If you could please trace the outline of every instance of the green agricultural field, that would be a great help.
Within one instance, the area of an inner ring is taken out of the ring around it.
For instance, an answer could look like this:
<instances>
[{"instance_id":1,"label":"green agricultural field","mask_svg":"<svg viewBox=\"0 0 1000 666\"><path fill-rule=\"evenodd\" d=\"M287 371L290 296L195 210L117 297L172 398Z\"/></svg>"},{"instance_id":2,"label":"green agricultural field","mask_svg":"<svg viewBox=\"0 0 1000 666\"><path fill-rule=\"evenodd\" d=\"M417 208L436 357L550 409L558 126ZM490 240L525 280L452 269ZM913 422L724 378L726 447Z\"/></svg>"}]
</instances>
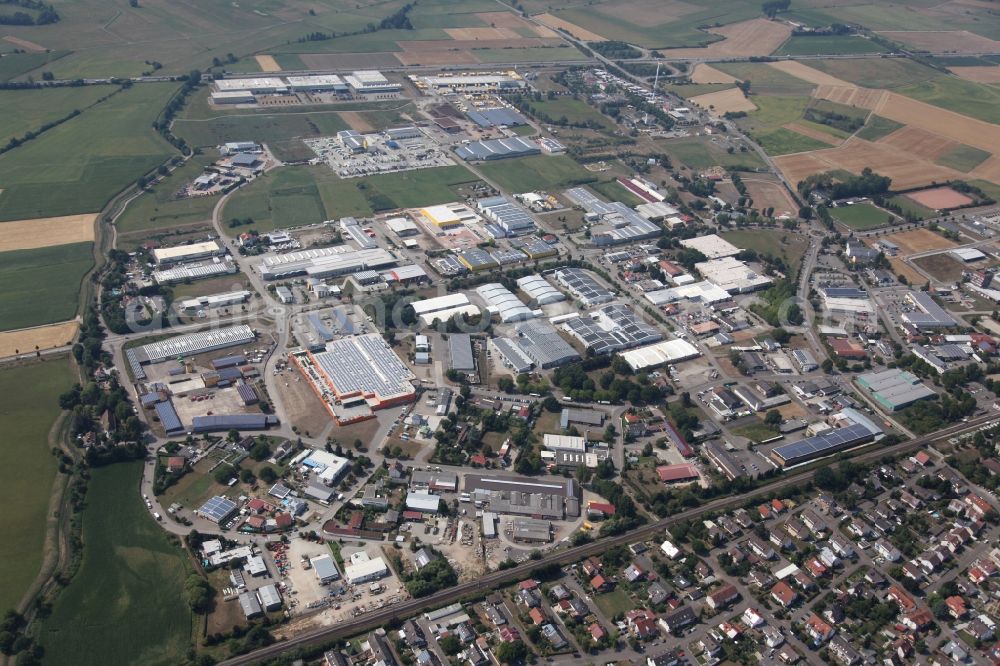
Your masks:
<instances>
[{"instance_id":1,"label":"green agricultural field","mask_svg":"<svg viewBox=\"0 0 1000 666\"><path fill-rule=\"evenodd\" d=\"M976 179L978 180L970 180L969 183L979 188L988 196L996 201L1000 201L1000 185L988 181Z\"/></svg>"},{"instance_id":2,"label":"green agricultural field","mask_svg":"<svg viewBox=\"0 0 1000 666\"><path fill-rule=\"evenodd\" d=\"M918 100L974 118L994 124L1000 123L1000 86L985 85L952 77L942 77L901 88L897 92Z\"/></svg>"},{"instance_id":3,"label":"green agricultural field","mask_svg":"<svg viewBox=\"0 0 1000 666\"><path fill-rule=\"evenodd\" d=\"M888 223L892 215L868 203L859 203L851 205L829 209L833 217L853 230L860 231L882 226Z\"/></svg>"},{"instance_id":4,"label":"green agricultural field","mask_svg":"<svg viewBox=\"0 0 1000 666\"><path fill-rule=\"evenodd\" d=\"M99 211L110 198L174 154L173 148L150 126L176 89L176 84L137 84L12 151L0 155L0 182L4 191L0 199L0 221L75 214Z\"/></svg>"},{"instance_id":5,"label":"green agricultural field","mask_svg":"<svg viewBox=\"0 0 1000 666\"><path fill-rule=\"evenodd\" d=\"M49 431L59 413L58 396L69 388L77 379L68 358L54 358L47 361L9 367L0 370L0 392L5 398L0 408L0 428L4 433L4 446L0 448L0 469L5 470L4 481L0 486L0 500L8 507L17 506L17 511L7 511L0 520L5 537L0 545L0 557L5 564L5 575L0 590L0 608L12 608L17 604L41 567L49 499L57 470L57 463L48 440Z\"/></svg>"},{"instance_id":6,"label":"green agricultural field","mask_svg":"<svg viewBox=\"0 0 1000 666\"><path fill-rule=\"evenodd\" d=\"M455 188L463 184L478 181L478 178L464 167L456 166L423 169L368 177L361 180L365 194L373 208L377 211L398 208L406 208L446 203L461 198ZM392 203L387 207L377 205L378 196L369 195L370 190L387 199Z\"/></svg>"},{"instance_id":7,"label":"green agricultural field","mask_svg":"<svg viewBox=\"0 0 1000 666\"><path fill-rule=\"evenodd\" d=\"M612 121L598 110L584 101L568 97L558 97L552 100L534 101L529 102L532 112L543 118L548 118L553 122L573 124L592 125L606 130L613 129L614 125Z\"/></svg>"},{"instance_id":8,"label":"green agricultural field","mask_svg":"<svg viewBox=\"0 0 1000 666\"><path fill-rule=\"evenodd\" d=\"M43 621L40 642L44 647L46 662L101 665L110 663L125 664L173 665L184 661L192 638L192 615L185 600L184 585L191 568L181 547L153 519L142 503L138 490L143 462L117 464L93 470L83 517L83 555L79 570L56 600L51 616Z\"/></svg>"},{"instance_id":9,"label":"green agricultural field","mask_svg":"<svg viewBox=\"0 0 1000 666\"><path fill-rule=\"evenodd\" d=\"M8 81L30 72L67 55L69 51L54 51L39 53L8 53L0 57L0 81Z\"/></svg>"},{"instance_id":10,"label":"green agricultural field","mask_svg":"<svg viewBox=\"0 0 1000 666\"><path fill-rule=\"evenodd\" d=\"M801 96L753 96L753 101L758 107L756 111L749 112L747 116L738 120L738 124L746 130L753 131L778 128L789 123L793 123L799 121L811 103L810 98Z\"/></svg>"},{"instance_id":11,"label":"green agricultural field","mask_svg":"<svg viewBox=\"0 0 1000 666\"><path fill-rule=\"evenodd\" d=\"M174 131L191 145L202 147L213 147L229 141L245 140L249 138L268 145L278 158L287 161L302 161L316 156L301 139L332 135L349 128L336 110L302 113L279 112L275 113L261 112L221 115L208 120L178 119L174 125Z\"/></svg>"},{"instance_id":12,"label":"green agricultural field","mask_svg":"<svg viewBox=\"0 0 1000 666\"><path fill-rule=\"evenodd\" d=\"M204 167L214 162L214 156L203 154L192 158L157 184L151 187L150 191L133 200L116 222L119 234L119 245L133 243L137 245L148 239L149 232L159 232L200 222L211 221L211 212L220 198L216 196L177 198L175 193L203 173Z\"/></svg>"},{"instance_id":13,"label":"green agricultural field","mask_svg":"<svg viewBox=\"0 0 1000 666\"><path fill-rule=\"evenodd\" d=\"M884 48L872 41L861 37L847 35L843 36L793 36L776 51L774 55L846 55L879 53L884 52Z\"/></svg>"},{"instance_id":14,"label":"green agricultural field","mask_svg":"<svg viewBox=\"0 0 1000 666\"><path fill-rule=\"evenodd\" d=\"M591 183L587 186L610 201L619 201L631 207L646 203L615 180L608 180Z\"/></svg>"},{"instance_id":15,"label":"green agricultural field","mask_svg":"<svg viewBox=\"0 0 1000 666\"><path fill-rule=\"evenodd\" d=\"M557 16L611 40L618 40L664 50L665 56L669 58L669 48L701 46L719 40L718 36L703 30L703 26L725 25L762 16L759 3L746 0L735 0L722 4L703 0L681 3L686 9L694 7L694 11L673 16L668 12L661 12L658 2L629 2L628 11L621 9L619 3L606 0L604 2L581 4L563 9L556 9L549 3L536 2L534 7L528 7L531 13L550 11Z\"/></svg>"},{"instance_id":16,"label":"green agricultural field","mask_svg":"<svg viewBox=\"0 0 1000 666\"><path fill-rule=\"evenodd\" d=\"M588 57L576 48L566 44L562 44L547 47L503 48L479 49L473 49L473 55L483 63L520 63L570 61L587 61Z\"/></svg>"},{"instance_id":17,"label":"green agricultural field","mask_svg":"<svg viewBox=\"0 0 1000 666\"><path fill-rule=\"evenodd\" d=\"M806 236L781 230L758 230L745 230L728 231L721 234L724 239L743 249L752 250L762 255L776 256L782 259L789 268L792 274L797 273L800 264L808 249L808 240Z\"/></svg>"},{"instance_id":18,"label":"green agricultural field","mask_svg":"<svg viewBox=\"0 0 1000 666\"><path fill-rule=\"evenodd\" d=\"M834 59L809 61L809 66L846 81L869 88L880 89L896 89L943 77L941 72L908 59L900 58L872 58L868 59Z\"/></svg>"},{"instance_id":19,"label":"green agricultural field","mask_svg":"<svg viewBox=\"0 0 1000 666\"><path fill-rule=\"evenodd\" d=\"M968 173L980 164L991 157L991 153L977 148L965 145L960 145L955 148L941 155L934 163Z\"/></svg>"},{"instance_id":20,"label":"green agricultural field","mask_svg":"<svg viewBox=\"0 0 1000 666\"><path fill-rule=\"evenodd\" d=\"M870 141L875 141L888 135L905 126L897 121L875 115L871 115L865 126L857 132L857 137Z\"/></svg>"},{"instance_id":21,"label":"green agricultural field","mask_svg":"<svg viewBox=\"0 0 1000 666\"><path fill-rule=\"evenodd\" d=\"M902 209L904 213L910 213L920 219L935 216L936 212L921 205L906 196L898 195L889 199L889 202L898 206Z\"/></svg>"},{"instance_id":22,"label":"green agricultural field","mask_svg":"<svg viewBox=\"0 0 1000 666\"><path fill-rule=\"evenodd\" d=\"M251 226L230 228L229 233L235 235L250 228L263 231L314 223L346 216L367 217L378 211L445 203L463 198L454 187L478 179L463 167L457 166L426 169L353 179L340 179L326 166L283 168L270 173L233 194L222 213L223 220L252 218L254 222Z\"/></svg>"},{"instance_id":23,"label":"green agricultural field","mask_svg":"<svg viewBox=\"0 0 1000 666\"><path fill-rule=\"evenodd\" d=\"M750 80L750 93L756 97L762 95L796 95L809 96L815 85L763 63L737 62L728 63L714 63L712 66L733 76L742 81ZM754 97L753 102L758 102Z\"/></svg>"},{"instance_id":24,"label":"green agricultural field","mask_svg":"<svg viewBox=\"0 0 1000 666\"><path fill-rule=\"evenodd\" d=\"M90 241L35 249L9 251L0 253L0 312L4 313L0 321L0 330L11 330L70 320L77 312L81 280L93 264L93 245Z\"/></svg>"},{"instance_id":25,"label":"green agricultural field","mask_svg":"<svg viewBox=\"0 0 1000 666\"><path fill-rule=\"evenodd\" d=\"M556 156L534 156L485 162L478 167L486 178L496 183L505 191L517 193L541 190L553 193L565 188L598 180L598 176L586 169L565 154Z\"/></svg>"},{"instance_id":26,"label":"green agricultural field","mask_svg":"<svg viewBox=\"0 0 1000 666\"><path fill-rule=\"evenodd\" d=\"M748 149L745 153L736 149L730 154L724 144L720 143L721 140L708 137L686 137L677 139L665 139L655 141L657 148L667 153L677 162L695 170L701 170L714 166L732 167L741 170L752 170L765 167L764 162L756 152Z\"/></svg>"},{"instance_id":27,"label":"green agricultural field","mask_svg":"<svg viewBox=\"0 0 1000 666\"><path fill-rule=\"evenodd\" d=\"M0 90L0 108L4 109L0 116L0 147L6 146L11 138L22 138L28 131L38 131L42 125L62 119L76 110L82 111L102 97L118 89L113 86L94 86L81 87L65 87L41 89Z\"/></svg>"},{"instance_id":28,"label":"green agricultural field","mask_svg":"<svg viewBox=\"0 0 1000 666\"><path fill-rule=\"evenodd\" d=\"M773 156L817 150L831 147L831 145L789 129L779 128L754 133L753 137L768 154Z\"/></svg>"}]
</instances>

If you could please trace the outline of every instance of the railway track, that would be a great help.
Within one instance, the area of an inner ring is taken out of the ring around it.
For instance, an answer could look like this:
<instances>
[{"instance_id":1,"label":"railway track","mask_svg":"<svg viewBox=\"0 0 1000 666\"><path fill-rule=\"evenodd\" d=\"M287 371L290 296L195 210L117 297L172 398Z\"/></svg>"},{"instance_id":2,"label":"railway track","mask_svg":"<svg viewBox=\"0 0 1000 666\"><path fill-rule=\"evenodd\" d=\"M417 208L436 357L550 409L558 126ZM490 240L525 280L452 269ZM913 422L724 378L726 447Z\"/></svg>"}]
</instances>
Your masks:
<instances>
[{"instance_id":1,"label":"railway track","mask_svg":"<svg viewBox=\"0 0 1000 666\"><path fill-rule=\"evenodd\" d=\"M296 648L311 646L345 638L383 626L395 620L411 617L421 612L434 609L507 583L522 580L538 567L553 564L563 566L603 552L612 546L628 544L648 539L676 524L710 513L742 505L749 499L771 495L785 488L811 481L819 468L812 468L790 473L745 495L719 498L697 507L637 528L629 532L549 554L538 560L530 561L508 569L487 574L474 581L466 582L424 598L405 601L329 627L308 632L287 641L280 642L221 662L221 666L239 666L263 662ZM982 426L1000 424L1000 418L988 415L943 429L931 434L887 447L861 449L849 459L855 462L868 462L918 449L934 442L976 430Z\"/></svg>"}]
</instances>

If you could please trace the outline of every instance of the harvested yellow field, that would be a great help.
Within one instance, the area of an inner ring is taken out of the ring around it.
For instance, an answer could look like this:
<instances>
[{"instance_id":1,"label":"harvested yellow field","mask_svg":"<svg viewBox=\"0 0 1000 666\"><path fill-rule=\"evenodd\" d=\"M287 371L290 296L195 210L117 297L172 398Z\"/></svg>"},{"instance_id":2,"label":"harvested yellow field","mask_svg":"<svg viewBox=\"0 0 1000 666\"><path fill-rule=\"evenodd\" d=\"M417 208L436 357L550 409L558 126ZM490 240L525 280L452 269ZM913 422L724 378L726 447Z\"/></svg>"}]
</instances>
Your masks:
<instances>
[{"instance_id":1,"label":"harvested yellow field","mask_svg":"<svg viewBox=\"0 0 1000 666\"><path fill-rule=\"evenodd\" d=\"M958 142L993 153L1000 144L1000 126L992 124L900 95L896 93L888 92L882 102L875 110L876 114L904 124L924 129L929 132L939 134Z\"/></svg>"},{"instance_id":2,"label":"harvested yellow field","mask_svg":"<svg viewBox=\"0 0 1000 666\"><path fill-rule=\"evenodd\" d=\"M1000 42L964 30L962 31L887 31L879 33L890 39L920 50L935 52L947 52L963 54L994 53L1000 51Z\"/></svg>"},{"instance_id":3,"label":"harvested yellow field","mask_svg":"<svg viewBox=\"0 0 1000 666\"><path fill-rule=\"evenodd\" d=\"M584 41L608 41L604 37L570 22L550 14L546 13L535 16L533 18L546 26L555 30L563 30L567 32L577 39Z\"/></svg>"},{"instance_id":4,"label":"harvested yellow field","mask_svg":"<svg viewBox=\"0 0 1000 666\"><path fill-rule=\"evenodd\" d=\"M921 284L925 282L927 278L922 274L898 257L894 257L889 259L890 264L892 268L892 272L898 275L905 277L910 284Z\"/></svg>"},{"instance_id":5,"label":"harvested yellow field","mask_svg":"<svg viewBox=\"0 0 1000 666\"><path fill-rule=\"evenodd\" d=\"M989 84L993 84L1000 83L1000 66L969 66L967 67L949 67L950 71L961 78L978 83Z\"/></svg>"},{"instance_id":6,"label":"harvested yellow field","mask_svg":"<svg viewBox=\"0 0 1000 666\"><path fill-rule=\"evenodd\" d=\"M508 28L482 27L469 27L465 28L447 28L443 30L455 41L464 41L493 40L502 39L520 39L522 36L512 29Z\"/></svg>"},{"instance_id":7,"label":"harvested yellow field","mask_svg":"<svg viewBox=\"0 0 1000 666\"><path fill-rule=\"evenodd\" d=\"M709 65L702 63L697 64L689 77L692 83L699 84L733 84L737 82L737 79L731 75L714 68Z\"/></svg>"},{"instance_id":8,"label":"harvested yellow field","mask_svg":"<svg viewBox=\"0 0 1000 666\"><path fill-rule=\"evenodd\" d=\"M0 252L28 249L92 241L94 240L94 225L97 215L92 213L57 217L29 219L0 223Z\"/></svg>"},{"instance_id":9,"label":"harvested yellow field","mask_svg":"<svg viewBox=\"0 0 1000 666\"><path fill-rule=\"evenodd\" d=\"M857 87L853 84L842 80L796 61L779 61L767 63L769 66L780 71L805 81L819 85L823 85L843 87Z\"/></svg>"},{"instance_id":10,"label":"harvested yellow field","mask_svg":"<svg viewBox=\"0 0 1000 666\"><path fill-rule=\"evenodd\" d=\"M893 146L927 160L934 161L950 150L958 147L957 143L945 137L928 132L918 127L906 126L882 138L879 143Z\"/></svg>"},{"instance_id":11,"label":"harvested yellow field","mask_svg":"<svg viewBox=\"0 0 1000 666\"><path fill-rule=\"evenodd\" d=\"M757 106L745 96L739 88L733 88L705 94L690 98L690 102L705 109L713 116L719 117L729 112L748 112L756 110Z\"/></svg>"},{"instance_id":12,"label":"harvested yellow field","mask_svg":"<svg viewBox=\"0 0 1000 666\"><path fill-rule=\"evenodd\" d=\"M74 320L34 328L0 332L0 358L13 356L19 353L25 353L34 352L36 345L40 351L63 346L71 342L76 334L79 326L78 322Z\"/></svg>"},{"instance_id":13,"label":"harvested yellow field","mask_svg":"<svg viewBox=\"0 0 1000 666\"><path fill-rule=\"evenodd\" d=\"M819 85L813 92L813 98L822 99L842 104L871 110L877 108L883 101L887 91L849 86L839 86Z\"/></svg>"},{"instance_id":14,"label":"harvested yellow field","mask_svg":"<svg viewBox=\"0 0 1000 666\"><path fill-rule=\"evenodd\" d=\"M957 246L957 244L928 229L917 229L889 235L886 238L900 246L903 256L921 253L937 249L949 249Z\"/></svg>"},{"instance_id":15,"label":"harvested yellow field","mask_svg":"<svg viewBox=\"0 0 1000 666\"><path fill-rule=\"evenodd\" d=\"M262 72L280 72L281 68L274 57L270 55L256 55L255 59Z\"/></svg>"},{"instance_id":16,"label":"harvested yellow field","mask_svg":"<svg viewBox=\"0 0 1000 666\"><path fill-rule=\"evenodd\" d=\"M789 25L762 19L755 19L711 29L710 32L723 36L724 39L704 47L697 48L663 49L667 58L675 57L680 58L718 58L764 56L770 55L790 37L792 29Z\"/></svg>"},{"instance_id":17,"label":"harvested yellow field","mask_svg":"<svg viewBox=\"0 0 1000 666\"><path fill-rule=\"evenodd\" d=\"M1000 155L995 154L976 167L969 175L972 178L977 178L1000 184Z\"/></svg>"},{"instance_id":18,"label":"harvested yellow field","mask_svg":"<svg viewBox=\"0 0 1000 666\"><path fill-rule=\"evenodd\" d=\"M549 28L529 22L510 12L499 11L497 12L480 12L476 14L478 18L491 27L498 28L504 28L516 30L520 28L527 28L538 36L547 39L558 39L559 35Z\"/></svg>"},{"instance_id":19,"label":"harvested yellow field","mask_svg":"<svg viewBox=\"0 0 1000 666\"><path fill-rule=\"evenodd\" d=\"M892 179L893 190L911 189L926 185L934 181L960 180L966 176L954 170L933 164L906 151L887 144L869 142L853 136L840 147L776 157L774 161L790 182L797 183L812 174L839 169L859 175L866 166Z\"/></svg>"}]
</instances>

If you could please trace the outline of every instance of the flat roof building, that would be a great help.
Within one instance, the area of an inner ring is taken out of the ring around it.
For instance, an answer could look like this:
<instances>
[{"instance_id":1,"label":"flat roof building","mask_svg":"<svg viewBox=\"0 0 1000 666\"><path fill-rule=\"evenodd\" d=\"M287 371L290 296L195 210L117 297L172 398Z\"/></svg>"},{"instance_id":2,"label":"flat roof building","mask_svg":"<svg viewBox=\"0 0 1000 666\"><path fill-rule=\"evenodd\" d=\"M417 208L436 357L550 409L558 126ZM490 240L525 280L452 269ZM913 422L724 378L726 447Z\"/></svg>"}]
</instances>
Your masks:
<instances>
[{"instance_id":1,"label":"flat roof building","mask_svg":"<svg viewBox=\"0 0 1000 666\"><path fill-rule=\"evenodd\" d=\"M899 411L919 401L936 397L936 393L925 385L918 377L909 372L898 369L889 369L884 371L860 375L855 380L882 408L890 412Z\"/></svg>"},{"instance_id":2,"label":"flat roof building","mask_svg":"<svg viewBox=\"0 0 1000 666\"><path fill-rule=\"evenodd\" d=\"M613 300L614 294L599 284L590 274L579 268L564 268L558 270L553 274L557 282L569 291L575 299L580 301L586 309Z\"/></svg>"},{"instance_id":3,"label":"flat roof building","mask_svg":"<svg viewBox=\"0 0 1000 666\"><path fill-rule=\"evenodd\" d=\"M177 263L195 261L211 257L224 255L226 251L215 240L165 248L157 248L152 251L153 257L158 266L165 266Z\"/></svg>"},{"instance_id":4,"label":"flat roof building","mask_svg":"<svg viewBox=\"0 0 1000 666\"><path fill-rule=\"evenodd\" d=\"M151 276L154 282L163 285L184 281L205 279L238 272L237 266L232 262L215 258L214 260L200 263L174 265L168 268L152 271Z\"/></svg>"},{"instance_id":5,"label":"flat roof building","mask_svg":"<svg viewBox=\"0 0 1000 666\"><path fill-rule=\"evenodd\" d=\"M283 93L288 92L288 86L281 78L263 76L265 77L249 77L218 79L212 82L217 92L243 91L249 91L258 94Z\"/></svg>"},{"instance_id":6,"label":"flat roof building","mask_svg":"<svg viewBox=\"0 0 1000 666\"><path fill-rule=\"evenodd\" d=\"M672 364L695 358L701 355L697 347L683 339L670 339L639 348L626 351L621 354L622 357L634 371L655 367L666 364Z\"/></svg>"},{"instance_id":7,"label":"flat roof building","mask_svg":"<svg viewBox=\"0 0 1000 666\"><path fill-rule=\"evenodd\" d=\"M537 144L527 139L520 137L513 137L501 139L491 139L471 142L458 147L455 151L460 158L467 161L490 161L500 159L541 154L541 149Z\"/></svg>"},{"instance_id":8,"label":"flat roof building","mask_svg":"<svg viewBox=\"0 0 1000 666\"><path fill-rule=\"evenodd\" d=\"M485 218L502 230L506 236L516 236L535 232L535 224L533 219L527 211L503 196L498 196L479 200L475 205Z\"/></svg>"},{"instance_id":9,"label":"flat roof building","mask_svg":"<svg viewBox=\"0 0 1000 666\"><path fill-rule=\"evenodd\" d=\"M680 240L681 245L686 248L695 250L703 254L709 259L715 259L734 256L740 253L741 249L715 234Z\"/></svg>"},{"instance_id":10,"label":"flat roof building","mask_svg":"<svg viewBox=\"0 0 1000 666\"><path fill-rule=\"evenodd\" d=\"M919 329L949 328L957 325L956 320L934 301L930 294L920 291L909 291L906 296L906 300L918 310L900 314L902 321Z\"/></svg>"},{"instance_id":11,"label":"flat roof building","mask_svg":"<svg viewBox=\"0 0 1000 666\"><path fill-rule=\"evenodd\" d=\"M325 248L314 248L265 257L260 267L260 275L265 280L275 280L304 275L308 277L320 279L391 267L399 261L393 254L382 248L356 249L342 245Z\"/></svg>"},{"instance_id":12,"label":"flat roof building","mask_svg":"<svg viewBox=\"0 0 1000 666\"><path fill-rule=\"evenodd\" d=\"M292 356L302 368L305 364L304 354L314 362L310 367L304 367L303 371L315 373L331 392L336 401L342 404L364 402L373 410L413 401L415 394L413 383L414 375L379 334L370 333L327 342L325 351L316 353L302 352Z\"/></svg>"},{"instance_id":13,"label":"flat roof building","mask_svg":"<svg viewBox=\"0 0 1000 666\"><path fill-rule=\"evenodd\" d=\"M448 336L449 369L456 370L462 372L470 372L475 370L475 363L472 349L471 338L470 334L456 333Z\"/></svg>"},{"instance_id":14,"label":"flat roof building","mask_svg":"<svg viewBox=\"0 0 1000 666\"><path fill-rule=\"evenodd\" d=\"M353 553L350 558L350 564L346 564L344 574L345 580L353 585L380 579L388 575L389 571L382 557L371 558L365 551Z\"/></svg>"},{"instance_id":15,"label":"flat roof building","mask_svg":"<svg viewBox=\"0 0 1000 666\"><path fill-rule=\"evenodd\" d=\"M596 245L606 246L651 239L659 236L662 231L660 227L621 202L606 202L598 197L585 187L577 187L566 191L563 195L574 204L583 208L594 222L590 228L590 241Z\"/></svg>"},{"instance_id":16,"label":"flat roof building","mask_svg":"<svg viewBox=\"0 0 1000 666\"><path fill-rule=\"evenodd\" d=\"M309 560L320 583L324 585L340 578L340 574L331 555L325 554Z\"/></svg>"},{"instance_id":17,"label":"flat roof building","mask_svg":"<svg viewBox=\"0 0 1000 666\"><path fill-rule=\"evenodd\" d=\"M248 325L239 325L225 328L177 336L160 341L151 343L132 349L133 356L139 364L158 363L166 360L192 356L216 350L250 343L255 340L255 333Z\"/></svg>"},{"instance_id":18,"label":"flat roof building","mask_svg":"<svg viewBox=\"0 0 1000 666\"><path fill-rule=\"evenodd\" d=\"M694 266L704 278L732 295L751 292L764 288L773 283L771 278L757 273L751 269L743 262L729 256L698 263Z\"/></svg>"},{"instance_id":19,"label":"flat roof building","mask_svg":"<svg viewBox=\"0 0 1000 666\"><path fill-rule=\"evenodd\" d=\"M639 346L651 344L663 338L661 332L641 319L627 305L611 304L591 312L588 317L578 317L562 322L561 327L578 340L595 354L599 355Z\"/></svg>"},{"instance_id":20,"label":"flat roof building","mask_svg":"<svg viewBox=\"0 0 1000 666\"><path fill-rule=\"evenodd\" d=\"M538 368L547 369L559 366L572 361L579 360L580 356L572 346L558 334L556 330L549 324L539 321L527 321L519 324L515 327L515 337L510 339L524 355L528 357Z\"/></svg>"},{"instance_id":21,"label":"flat roof building","mask_svg":"<svg viewBox=\"0 0 1000 666\"><path fill-rule=\"evenodd\" d=\"M771 453L772 459L782 467L792 466L876 440L882 436L882 430L863 414L852 409L844 409L837 415L850 424L844 427L827 429L816 435L799 441L775 447Z\"/></svg>"}]
</instances>

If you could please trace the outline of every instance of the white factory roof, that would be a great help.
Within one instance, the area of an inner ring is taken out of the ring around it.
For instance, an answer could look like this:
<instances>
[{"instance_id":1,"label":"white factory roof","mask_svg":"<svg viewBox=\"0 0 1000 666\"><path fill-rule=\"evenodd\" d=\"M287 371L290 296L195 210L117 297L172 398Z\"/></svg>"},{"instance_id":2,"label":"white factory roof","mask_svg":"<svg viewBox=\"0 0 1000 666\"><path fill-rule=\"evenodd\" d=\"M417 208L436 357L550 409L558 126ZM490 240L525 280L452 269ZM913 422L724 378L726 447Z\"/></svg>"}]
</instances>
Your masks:
<instances>
[{"instance_id":1,"label":"white factory roof","mask_svg":"<svg viewBox=\"0 0 1000 666\"><path fill-rule=\"evenodd\" d=\"M420 230L414 222L402 217L395 218L392 218L386 221L386 225L392 232L397 233L416 232Z\"/></svg>"},{"instance_id":2,"label":"white factory roof","mask_svg":"<svg viewBox=\"0 0 1000 666\"><path fill-rule=\"evenodd\" d=\"M180 309L190 309L219 307L244 301L250 296L251 292L244 290L228 292L192 298L179 302Z\"/></svg>"},{"instance_id":3,"label":"white factory roof","mask_svg":"<svg viewBox=\"0 0 1000 666\"><path fill-rule=\"evenodd\" d=\"M377 85L387 83L386 77L380 72L376 70L356 70L358 71L353 71L351 76L366 85Z\"/></svg>"},{"instance_id":4,"label":"white factory roof","mask_svg":"<svg viewBox=\"0 0 1000 666\"><path fill-rule=\"evenodd\" d=\"M676 286L676 287L645 293L644 297L654 305L659 306L686 299L711 304L728 300L732 297L727 291L708 281L702 281L696 283Z\"/></svg>"},{"instance_id":5,"label":"white factory roof","mask_svg":"<svg viewBox=\"0 0 1000 666\"><path fill-rule=\"evenodd\" d=\"M716 234L708 235L679 241L683 247L696 250L700 252L710 259L732 256L738 254L741 250Z\"/></svg>"},{"instance_id":6,"label":"white factory roof","mask_svg":"<svg viewBox=\"0 0 1000 666\"><path fill-rule=\"evenodd\" d=\"M364 559L351 556L351 564L347 564L344 568L345 577L349 582L369 580L384 575L388 573L388 569L382 557Z\"/></svg>"},{"instance_id":7,"label":"white factory roof","mask_svg":"<svg viewBox=\"0 0 1000 666\"><path fill-rule=\"evenodd\" d=\"M635 207L636 212L648 219L653 220L675 215L679 214L679 209L672 205L663 201L641 204Z\"/></svg>"},{"instance_id":8,"label":"white factory roof","mask_svg":"<svg viewBox=\"0 0 1000 666\"><path fill-rule=\"evenodd\" d=\"M435 512L439 510L441 497L424 491L411 491L407 494L406 501L406 508L421 511Z\"/></svg>"},{"instance_id":9,"label":"white factory roof","mask_svg":"<svg viewBox=\"0 0 1000 666\"><path fill-rule=\"evenodd\" d=\"M670 363L674 363L698 357L700 353L696 347L683 339L672 339L620 353L622 357L634 371Z\"/></svg>"},{"instance_id":10,"label":"white factory roof","mask_svg":"<svg viewBox=\"0 0 1000 666\"><path fill-rule=\"evenodd\" d=\"M159 263L166 261L175 261L189 256L202 255L214 253L219 251L220 247L215 240L166 248L158 248L153 250L154 259Z\"/></svg>"},{"instance_id":11,"label":"white factory roof","mask_svg":"<svg viewBox=\"0 0 1000 666\"><path fill-rule=\"evenodd\" d=\"M540 305L544 305L565 300L565 296L539 275L530 275L517 279L517 286L526 293L529 297Z\"/></svg>"},{"instance_id":12,"label":"white factory roof","mask_svg":"<svg viewBox=\"0 0 1000 666\"><path fill-rule=\"evenodd\" d=\"M419 315L425 314L467 305L471 302L464 293L455 293L442 296L418 301L411 303L415 313Z\"/></svg>"},{"instance_id":13,"label":"white factory roof","mask_svg":"<svg viewBox=\"0 0 1000 666\"><path fill-rule=\"evenodd\" d=\"M967 262L981 260L986 258L986 255L980 250L973 248L957 248L950 250L950 254L962 261Z\"/></svg>"},{"instance_id":14,"label":"white factory roof","mask_svg":"<svg viewBox=\"0 0 1000 666\"><path fill-rule=\"evenodd\" d=\"M534 313L526 306L511 292L500 283L489 283L476 288L477 294L484 300L491 311L496 311L503 323L526 320L534 317Z\"/></svg>"},{"instance_id":15,"label":"white factory roof","mask_svg":"<svg viewBox=\"0 0 1000 666\"><path fill-rule=\"evenodd\" d=\"M170 358L195 355L200 353L251 342L256 338L253 331L247 324L225 328L195 333L170 338L162 341L151 343L135 349L135 355L140 362L147 360L154 363Z\"/></svg>"},{"instance_id":16,"label":"white factory roof","mask_svg":"<svg viewBox=\"0 0 1000 666\"><path fill-rule=\"evenodd\" d=\"M278 77L246 77L248 78L228 79L219 79L214 82L216 89L221 92L227 91L264 90L282 89L287 87L285 83Z\"/></svg>"},{"instance_id":17,"label":"white factory roof","mask_svg":"<svg viewBox=\"0 0 1000 666\"><path fill-rule=\"evenodd\" d=\"M547 449L580 452L585 452L586 448L586 441L584 437L554 434L545 433L543 439L543 446Z\"/></svg>"},{"instance_id":18,"label":"white factory roof","mask_svg":"<svg viewBox=\"0 0 1000 666\"><path fill-rule=\"evenodd\" d=\"M290 86L295 87L324 86L341 86L345 85L343 80L340 76L329 74L331 75L320 75L290 76L286 77L286 81Z\"/></svg>"},{"instance_id":19,"label":"white factory roof","mask_svg":"<svg viewBox=\"0 0 1000 666\"><path fill-rule=\"evenodd\" d=\"M732 294L744 293L765 287L773 282L771 278L757 273L744 263L731 256L727 256L698 263L695 266L702 276L722 289Z\"/></svg>"}]
</instances>

